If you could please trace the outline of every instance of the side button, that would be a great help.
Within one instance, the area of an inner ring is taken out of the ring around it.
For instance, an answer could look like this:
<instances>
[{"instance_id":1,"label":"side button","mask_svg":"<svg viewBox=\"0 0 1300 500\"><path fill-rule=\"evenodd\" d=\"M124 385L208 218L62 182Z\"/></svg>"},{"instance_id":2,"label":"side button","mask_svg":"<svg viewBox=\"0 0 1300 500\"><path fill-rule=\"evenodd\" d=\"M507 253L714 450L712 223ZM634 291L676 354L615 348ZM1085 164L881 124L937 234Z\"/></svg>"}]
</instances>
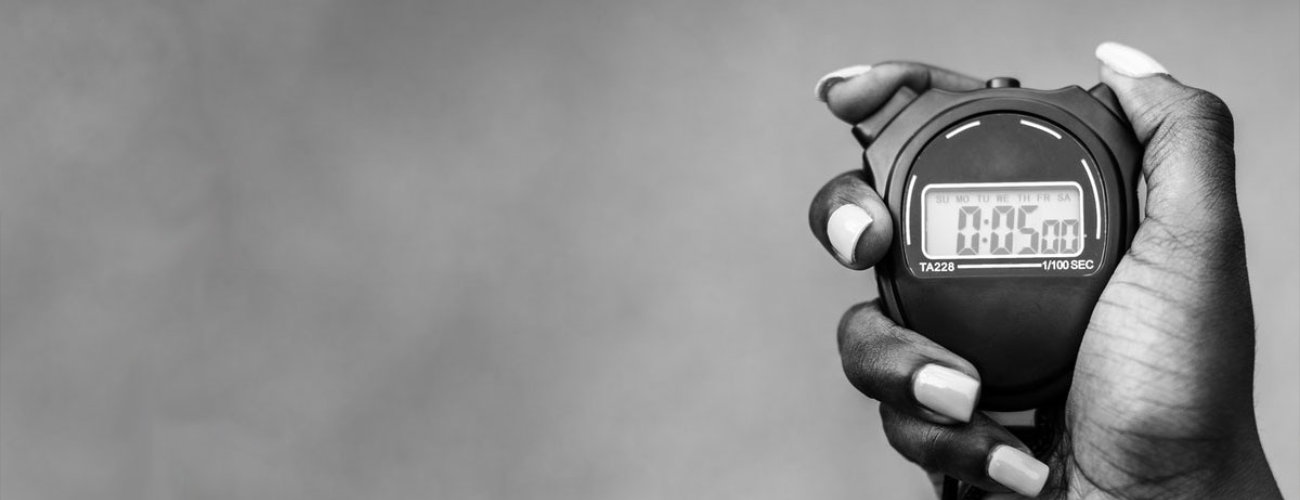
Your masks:
<instances>
[{"instance_id":1,"label":"side button","mask_svg":"<svg viewBox=\"0 0 1300 500\"><path fill-rule=\"evenodd\" d=\"M1017 79L1009 77L996 77L986 81L986 88L1020 88L1020 83Z\"/></svg>"}]
</instances>

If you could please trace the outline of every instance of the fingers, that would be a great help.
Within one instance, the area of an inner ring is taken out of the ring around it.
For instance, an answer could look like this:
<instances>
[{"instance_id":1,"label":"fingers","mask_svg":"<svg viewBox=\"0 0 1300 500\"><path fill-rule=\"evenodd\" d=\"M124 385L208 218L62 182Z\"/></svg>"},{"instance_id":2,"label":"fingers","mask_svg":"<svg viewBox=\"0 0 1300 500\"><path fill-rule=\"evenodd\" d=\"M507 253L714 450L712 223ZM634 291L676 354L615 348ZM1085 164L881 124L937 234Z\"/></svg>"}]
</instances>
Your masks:
<instances>
[{"instance_id":1,"label":"fingers","mask_svg":"<svg viewBox=\"0 0 1300 500\"><path fill-rule=\"evenodd\" d=\"M1166 74L1163 66L1142 52L1119 44L1105 43L1098 47L1097 56L1103 63L1101 79L1111 87L1145 148L1142 168L1148 186L1146 215L1117 274L1121 282L1142 290L1173 291L1177 293L1147 294L1164 298L1159 303L1170 308L1167 312L1149 304L1143 307L1169 331L1198 332L1217 336L1215 343L1227 340L1220 330L1229 329L1229 324L1205 329L1207 318L1223 317L1246 324L1251 323L1244 237L1235 194L1235 163L1232 115L1221 99L1206 91L1186 86ZM1234 315L1217 314L1223 307L1222 297L1235 297L1233 304L1247 304ZM1252 344L1248 339L1233 339L1233 348L1224 347L1223 354ZM1239 377L1249 378L1249 369L1241 369Z\"/></svg>"},{"instance_id":2,"label":"fingers","mask_svg":"<svg viewBox=\"0 0 1300 500\"><path fill-rule=\"evenodd\" d=\"M930 88L959 91L980 88L984 82L969 76L920 63L900 61L892 61L870 66L853 66L832 72L819 80L816 89L818 99L827 103L829 110L840 119L851 124L859 123L868 117L885 103L901 87L905 86L919 93Z\"/></svg>"},{"instance_id":3,"label":"fingers","mask_svg":"<svg viewBox=\"0 0 1300 500\"><path fill-rule=\"evenodd\" d=\"M1004 487L1031 498L1041 493L1051 471L1047 465L1034 458L1027 447L1004 428L982 414L976 414L968 425L958 426L937 425L915 417L888 404L882 404L880 411L887 439L894 448L906 458L928 470L936 470L986 490L998 490Z\"/></svg>"},{"instance_id":4,"label":"fingers","mask_svg":"<svg viewBox=\"0 0 1300 500\"><path fill-rule=\"evenodd\" d=\"M815 236L837 261L850 269L861 270L874 266L887 252L892 240L893 228L889 212L876 192L865 180L862 170L854 170L837 176L824 186L814 198L809 211L810 226Z\"/></svg>"},{"instance_id":5,"label":"fingers","mask_svg":"<svg viewBox=\"0 0 1300 500\"><path fill-rule=\"evenodd\" d=\"M869 397L880 400L882 419L888 440L903 456L929 470L937 470L988 490L998 490L999 485L1024 495L1037 496L1049 477L1049 467L1033 458L1024 444L986 416L973 411L979 396L978 374L968 362L922 336L897 325L874 302L857 305L846 313L839 327L839 346L844 370L851 383ZM950 425L958 422L969 422L964 425Z\"/></svg>"},{"instance_id":6,"label":"fingers","mask_svg":"<svg viewBox=\"0 0 1300 500\"><path fill-rule=\"evenodd\" d=\"M1096 55L1102 63L1101 78L1115 93L1146 150L1142 169L1149 186L1147 215L1158 220L1213 223L1234 222L1238 219L1235 200L1233 119L1227 107L1221 99L1206 91L1186 86L1171 77L1162 65L1141 51L1108 41L1097 48Z\"/></svg>"},{"instance_id":7,"label":"fingers","mask_svg":"<svg viewBox=\"0 0 1300 500\"><path fill-rule=\"evenodd\" d=\"M970 363L923 336L899 326L886 316L875 301L854 306L846 313L839 326L838 339L843 369L850 382L864 394L925 421L940 424L950 424L969 421L978 400L980 384L977 371Z\"/></svg>"}]
</instances>

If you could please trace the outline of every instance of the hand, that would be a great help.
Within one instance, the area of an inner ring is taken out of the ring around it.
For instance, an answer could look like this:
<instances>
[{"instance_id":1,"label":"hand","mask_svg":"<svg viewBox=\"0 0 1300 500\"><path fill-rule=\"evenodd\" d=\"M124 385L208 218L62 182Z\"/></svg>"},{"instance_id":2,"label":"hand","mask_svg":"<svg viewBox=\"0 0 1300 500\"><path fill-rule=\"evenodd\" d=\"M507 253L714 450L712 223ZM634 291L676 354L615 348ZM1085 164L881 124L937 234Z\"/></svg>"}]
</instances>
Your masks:
<instances>
[{"instance_id":1,"label":"hand","mask_svg":"<svg viewBox=\"0 0 1300 500\"><path fill-rule=\"evenodd\" d=\"M845 313L838 334L843 367L851 383L867 396L878 400L887 439L899 453L930 471L946 474L991 491L1013 491L1026 496L1107 498L1186 497L1217 498L1281 498L1261 448L1253 410L1254 325L1241 224L1235 193L1232 117L1224 103L1211 93L1182 85L1149 56L1125 46L1109 43L1098 46L1102 81L1113 89L1145 149L1142 169L1148 190L1145 218L1099 300L1082 342L1056 448L1038 459L1007 430L974 409L978 398L979 374L970 363L919 334L895 324L873 303L858 304ZM893 237L890 213L857 169L834 178L814 197L809 216L814 235L841 264L855 270L870 268L884 256ZM833 73L818 84L818 94L836 117L853 124L866 119L899 88L965 90L980 88L983 81L918 63L891 62Z\"/></svg>"}]
</instances>

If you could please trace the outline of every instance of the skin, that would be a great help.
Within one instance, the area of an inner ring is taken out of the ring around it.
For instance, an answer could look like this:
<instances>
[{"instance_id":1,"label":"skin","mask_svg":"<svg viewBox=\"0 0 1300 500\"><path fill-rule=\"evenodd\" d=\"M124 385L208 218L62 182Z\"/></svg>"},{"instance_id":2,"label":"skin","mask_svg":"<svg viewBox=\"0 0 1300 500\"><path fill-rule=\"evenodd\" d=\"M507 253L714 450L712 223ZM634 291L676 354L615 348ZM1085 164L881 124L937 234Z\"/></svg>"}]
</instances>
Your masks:
<instances>
[{"instance_id":1,"label":"skin","mask_svg":"<svg viewBox=\"0 0 1300 500\"><path fill-rule=\"evenodd\" d=\"M1261 446L1253 409L1254 325L1241 222L1236 199L1232 116L1223 101L1208 92L1183 85L1166 74L1132 78L1103 66L1100 79L1115 91L1145 150L1142 169L1148 188L1145 217L1127 254L1123 257L1097 304L1080 349L1073 382L1062 412L1062 431L1049 455L1038 457L1051 467L1051 475L1039 498L1281 498ZM988 490L1007 492L985 475L989 453L999 443L1029 449L998 424L977 412L969 422L955 422L918 405L911 393L911 376L926 363L937 363L979 378L971 364L922 336L897 325L874 302L855 305L845 314L838 331L842 364L851 383L867 396L880 401L885 434L896 450L928 471L950 475ZM981 87L984 81L918 63L887 62L829 89L827 107L839 119L855 124L870 116L897 88L966 90ZM859 205L875 220L859 239L853 262L836 261L854 270L868 269L883 257L893 236L889 212L856 170L833 178L815 197L808 216L814 234L835 258L825 232L830 212L847 203Z\"/></svg>"}]
</instances>

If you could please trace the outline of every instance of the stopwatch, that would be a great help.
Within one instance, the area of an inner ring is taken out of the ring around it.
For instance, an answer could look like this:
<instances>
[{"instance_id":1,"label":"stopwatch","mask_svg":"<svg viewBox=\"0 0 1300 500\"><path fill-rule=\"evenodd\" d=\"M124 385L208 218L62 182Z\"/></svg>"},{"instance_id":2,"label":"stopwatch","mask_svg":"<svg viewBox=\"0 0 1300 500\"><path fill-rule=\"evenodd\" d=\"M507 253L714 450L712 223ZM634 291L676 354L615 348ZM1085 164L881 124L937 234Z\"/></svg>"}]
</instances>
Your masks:
<instances>
[{"instance_id":1,"label":"stopwatch","mask_svg":"<svg viewBox=\"0 0 1300 500\"><path fill-rule=\"evenodd\" d=\"M876 267L877 282L884 307L896 322L930 338L973 363L981 375L981 409L1011 412L1035 408L1063 395L1068 389L1078 349L1098 298L1133 237L1138 224L1138 186L1141 149L1111 90L1100 83L1088 91L1076 86L1053 90L1022 89L1014 78L1000 77L988 81L985 88L961 92L930 89L918 95L904 87L869 120L854 126L854 134L863 147L867 180L879 191L892 216L895 237L888 255Z\"/></svg>"}]
</instances>

